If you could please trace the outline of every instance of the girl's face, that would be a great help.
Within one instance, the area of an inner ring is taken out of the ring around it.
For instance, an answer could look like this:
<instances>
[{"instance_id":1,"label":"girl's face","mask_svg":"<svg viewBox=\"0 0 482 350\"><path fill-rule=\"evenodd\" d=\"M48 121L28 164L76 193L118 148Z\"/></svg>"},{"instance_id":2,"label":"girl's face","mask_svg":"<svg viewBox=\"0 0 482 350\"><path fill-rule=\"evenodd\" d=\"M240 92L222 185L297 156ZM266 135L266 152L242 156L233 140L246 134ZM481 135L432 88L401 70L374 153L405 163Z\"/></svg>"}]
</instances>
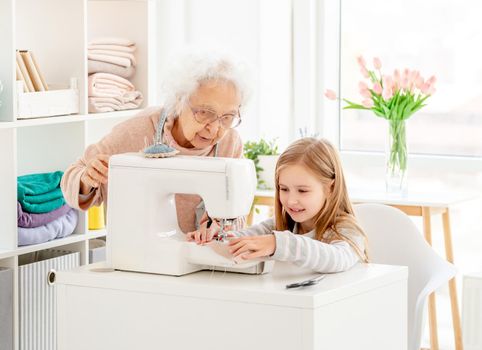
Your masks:
<instances>
[{"instance_id":1,"label":"girl's face","mask_svg":"<svg viewBox=\"0 0 482 350\"><path fill-rule=\"evenodd\" d=\"M315 228L315 217L319 212L323 206L326 200L327 189L317 177L303 165L299 164L289 165L282 169L279 174L279 196L281 204L285 210L295 222L299 223L305 233Z\"/></svg>"}]
</instances>

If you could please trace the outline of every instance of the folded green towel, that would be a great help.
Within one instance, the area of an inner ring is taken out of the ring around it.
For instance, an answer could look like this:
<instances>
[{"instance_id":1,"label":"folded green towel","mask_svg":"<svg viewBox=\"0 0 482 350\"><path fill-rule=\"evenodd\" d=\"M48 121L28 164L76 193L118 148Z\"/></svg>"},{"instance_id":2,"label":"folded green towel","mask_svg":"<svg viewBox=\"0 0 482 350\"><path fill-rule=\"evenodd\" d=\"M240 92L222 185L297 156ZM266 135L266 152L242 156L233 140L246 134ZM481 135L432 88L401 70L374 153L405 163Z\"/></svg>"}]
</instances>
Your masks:
<instances>
[{"instance_id":1,"label":"folded green towel","mask_svg":"<svg viewBox=\"0 0 482 350\"><path fill-rule=\"evenodd\" d=\"M47 193L36 195L31 196L26 194L25 198L28 203L36 204L40 204L48 202L54 200L59 199L63 199L63 194L60 188L57 188Z\"/></svg>"},{"instance_id":2,"label":"folded green towel","mask_svg":"<svg viewBox=\"0 0 482 350\"><path fill-rule=\"evenodd\" d=\"M32 213L45 213L59 208L66 203L59 185L63 174L62 170L50 173L32 174L17 177L17 192L18 200L25 211Z\"/></svg>"},{"instance_id":3,"label":"folded green towel","mask_svg":"<svg viewBox=\"0 0 482 350\"><path fill-rule=\"evenodd\" d=\"M25 202L26 201L20 202L23 209L25 211L29 213L35 214L39 214L48 213L61 207L66 203L63 197L61 198L42 203L38 204Z\"/></svg>"}]
</instances>

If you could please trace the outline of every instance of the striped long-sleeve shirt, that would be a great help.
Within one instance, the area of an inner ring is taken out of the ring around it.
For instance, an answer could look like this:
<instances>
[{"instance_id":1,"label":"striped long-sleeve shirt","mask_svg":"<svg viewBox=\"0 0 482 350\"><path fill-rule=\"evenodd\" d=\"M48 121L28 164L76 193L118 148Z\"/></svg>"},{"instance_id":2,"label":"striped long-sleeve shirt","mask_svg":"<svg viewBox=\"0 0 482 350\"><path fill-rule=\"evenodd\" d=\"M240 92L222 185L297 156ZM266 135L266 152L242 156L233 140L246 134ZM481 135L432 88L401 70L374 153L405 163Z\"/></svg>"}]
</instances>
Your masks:
<instances>
[{"instance_id":1,"label":"striped long-sleeve shirt","mask_svg":"<svg viewBox=\"0 0 482 350\"><path fill-rule=\"evenodd\" d=\"M286 231L275 231L274 219L269 219L258 224L236 232L237 236L253 236L270 234L274 234L276 241L276 248L274 253L271 258L274 260L291 262L300 267L311 269L316 272L328 273L345 271L362 260L355 250L348 242L341 240L330 240L331 236L335 234L332 230L327 230L323 236L323 239L332 242L326 243L314 239L315 234L314 230L304 234L297 234L297 229L295 225L294 232ZM364 252L365 248L364 238L355 232L346 229L342 229L340 234L350 239L357 247L359 251Z\"/></svg>"}]
</instances>

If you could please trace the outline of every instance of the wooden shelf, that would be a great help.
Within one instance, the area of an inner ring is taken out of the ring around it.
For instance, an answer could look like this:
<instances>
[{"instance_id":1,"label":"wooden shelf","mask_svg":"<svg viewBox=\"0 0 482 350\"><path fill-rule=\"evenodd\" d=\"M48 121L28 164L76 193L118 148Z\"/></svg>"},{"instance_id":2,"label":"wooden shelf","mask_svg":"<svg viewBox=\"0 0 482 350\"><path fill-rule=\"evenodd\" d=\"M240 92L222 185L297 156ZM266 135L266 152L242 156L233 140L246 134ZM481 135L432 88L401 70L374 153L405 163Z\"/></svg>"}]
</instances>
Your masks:
<instances>
[{"instance_id":1,"label":"wooden shelf","mask_svg":"<svg viewBox=\"0 0 482 350\"><path fill-rule=\"evenodd\" d=\"M144 109L134 109L130 110L120 111L104 113L100 113L81 115L71 115L51 117L39 118L27 119L23 119L12 122L0 122L0 129L16 128L37 126L62 124L69 123L102 120L122 118L128 118L134 116Z\"/></svg>"},{"instance_id":2,"label":"wooden shelf","mask_svg":"<svg viewBox=\"0 0 482 350\"><path fill-rule=\"evenodd\" d=\"M0 129L8 129L15 128L15 122L0 122Z\"/></svg>"}]
</instances>

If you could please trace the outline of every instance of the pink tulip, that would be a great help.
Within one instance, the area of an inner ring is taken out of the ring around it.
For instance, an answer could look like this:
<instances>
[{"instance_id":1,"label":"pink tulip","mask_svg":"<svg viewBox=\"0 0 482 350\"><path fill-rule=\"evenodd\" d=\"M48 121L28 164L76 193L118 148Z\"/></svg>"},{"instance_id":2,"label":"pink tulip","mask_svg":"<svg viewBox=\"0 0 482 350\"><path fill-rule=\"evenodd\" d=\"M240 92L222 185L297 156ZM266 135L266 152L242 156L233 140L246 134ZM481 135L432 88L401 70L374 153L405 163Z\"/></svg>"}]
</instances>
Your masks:
<instances>
[{"instance_id":1,"label":"pink tulip","mask_svg":"<svg viewBox=\"0 0 482 350\"><path fill-rule=\"evenodd\" d=\"M393 89L392 91L391 87L387 87L389 88L384 88L383 91L382 96L384 100L388 100L393 97Z\"/></svg>"},{"instance_id":2,"label":"pink tulip","mask_svg":"<svg viewBox=\"0 0 482 350\"><path fill-rule=\"evenodd\" d=\"M400 86L394 82L392 85L392 88L393 94L398 93L396 92L400 91Z\"/></svg>"},{"instance_id":3,"label":"pink tulip","mask_svg":"<svg viewBox=\"0 0 482 350\"><path fill-rule=\"evenodd\" d=\"M436 81L437 80L435 76L431 76L428 80L428 82L429 84L434 85Z\"/></svg>"},{"instance_id":4,"label":"pink tulip","mask_svg":"<svg viewBox=\"0 0 482 350\"><path fill-rule=\"evenodd\" d=\"M375 57L373 60L373 62L375 69L380 70L382 66L381 61L378 57Z\"/></svg>"},{"instance_id":5,"label":"pink tulip","mask_svg":"<svg viewBox=\"0 0 482 350\"><path fill-rule=\"evenodd\" d=\"M374 104L372 100L370 99L366 99L362 101L362 105L365 107L369 108L373 107Z\"/></svg>"},{"instance_id":6,"label":"pink tulip","mask_svg":"<svg viewBox=\"0 0 482 350\"><path fill-rule=\"evenodd\" d=\"M420 91L423 84L424 84L424 80L422 76L419 75L416 80L415 83L416 89L417 87Z\"/></svg>"},{"instance_id":7,"label":"pink tulip","mask_svg":"<svg viewBox=\"0 0 482 350\"><path fill-rule=\"evenodd\" d=\"M359 90L366 90L368 89L368 85L365 82L361 81L358 84Z\"/></svg>"},{"instance_id":8,"label":"pink tulip","mask_svg":"<svg viewBox=\"0 0 482 350\"><path fill-rule=\"evenodd\" d=\"M421 92L424 94L428 94L428 92L430 88L431 85L427 82L425 82L420 88Z\"/></svg>"},{"instance_id":9,"label":"pink tulip","mask_svg":"<svg viewBox=\"0 0 482 350\"><path fill-rule=\"evenodd\" d=\"M359 89L359 91L362 96L368 98L372 97L371 96L369 89L366 83L362 81L358 83Z\"/></svg>"},{"instance_id":10,"label":"pink tulip","mask_svg":"<svg viewBox=\"0 0 482 350\"><path fill-rule=\"evenodd\" d=\"M407 68L405 68L403 72L403 76L402 79L408 79L410 75L410 70Z\"/></svg>"},{"instance_id":11,"label":"pink tulip","mask_svg":"<svg viewBox=\"0 0 482 350\"><path fill-rule=\"evenodd\" d=\"M361 68L365 68L366 70L366 63L362 55L361 55L357 57L357 61L360 67Z\"/></svg>"},{"instance_id":12,"label":"pink tulip","mask_svg":"<svg viewBox=\"0 0 482 350\"><path fill-rule=\"evenodd\" d=\"M416 80L419 74L419 72L415 70L413 71L411 71L408 77L409 86L410 90L413 90L414 85L415 87Z\"/></svg>"},{"instance_id":13,"label":"pink tulip","mask_svg":"<svg viewBox=\"0 0 482 350\"><path fill-rule=\"evenodd\" d=\"M395 71L394 69L393 79L395 84L398 85L400 84L400 80L401 78L400 73L398 69L396 69Z\"/></svg>"},{"instance_id":14,"label":"pink tulip","mask_svg":"<svg viewBox=\"0 0 482 350\"><path fill-rule=\"evenodd\" d=\"M366 90L361 90L359 91L361 96L366 98L370 98L372 97L370 92L369 89L364 89Z\"/></svg>"},{"instance_id":15,"label":"pink tulip","mask_svg":"<svg viewBox=\"0 0 482 350\"><path fill-rule=\"evenodd\" d=\"M376 94L380 95L382 92L382 87L380 83L378 82L377 82L373 85L373 89L372 89Z\"/></svg>"},{"instance_id":16,"label":"pink tulip","mask_svg":"<svg viewBox=\"0 0 482 350\"><path fill-rule=\"evenodd\" d=\"M370 76L368 71L363 65L362 67L361 65L360 70L362 74L365 78L369 78Z\"/></svg>"},{"instance_id":17,"label":"pink tulip","mask_svg":"<svg viewBox=\"0 0 482 350\"><path fill-rule=\"evenodd\" d=\"M415 70L411 72L410 77L409 76L410 81L415 82L420 75L419 71Z\"/></svg>"},{"instance_id":18,"label":"pink tulip","mask_svg":"<svg viewBox=\"0 0 482 350\"><path fill-rule=\"evenodd\" d=\"M383 89L385 89L390 90L390 94L393 96L394 91L398 91L398 85L395 81L391 75L384 75L383 78Z\"/></svg>"},{"instance_id":19,"label":"pink tulip","mask_svg":"<svg viewBox=\"0 0 482 350\"><path fill-rule=\"evenodd\" d=\"M434 84L429 83L430 79L424 84L424 85L421 90L424 94L428 95L432 95L436 91L434 85Z\"/></svg>"},{"instance_id":20,"label":"pink tulip","mask_svg":"<svg viewBox=\"0 0 482 350\"><path fill-rule=\"evenodd\" d=\"M393 88L393 84L394 84L393 78L389 75L384 75L382 78L383 87L386 88Z\"/></svg>"},{"instance_id":21,"label":"pink tulip","mask_svg":"<svg viewBox=\"0 0 482 350\"><path fill-rule=\"evenodd\" d=\"M328 99L332 100L336 100L337 97L335 91L328 89L327 89L324 94Z\"/></svg>"}]
</instances>

